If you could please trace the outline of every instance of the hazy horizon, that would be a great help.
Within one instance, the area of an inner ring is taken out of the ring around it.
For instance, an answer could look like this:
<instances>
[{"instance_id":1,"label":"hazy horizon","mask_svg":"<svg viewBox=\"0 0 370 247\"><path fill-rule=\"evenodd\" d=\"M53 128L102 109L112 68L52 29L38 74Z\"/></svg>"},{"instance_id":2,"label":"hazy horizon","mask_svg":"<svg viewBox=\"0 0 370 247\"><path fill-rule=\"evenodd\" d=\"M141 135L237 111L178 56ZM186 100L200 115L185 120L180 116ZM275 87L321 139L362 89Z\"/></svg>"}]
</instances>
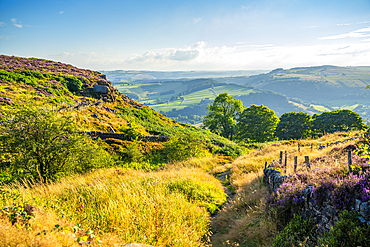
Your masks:
<instances>
[{"instance_id":1,"label":"hazy horizon","mask_svg":"<svg viewBox=\"0 0 370 247\"><path fill-rule=\"evenodd\" d=\"M192 1L122 1L108 0L103 2L94 0L73 1L69 0L59 2L14 0L10 1L0 0L0 53L6 55L43 58L70 64L78 67L102 71L124 70L176 71L272 70L278 68L310 67L323 65L344 66L370 66L370 1L365 0L345 1L296 1L290 0L236 1Z\"/></svg>"}]
</instances>

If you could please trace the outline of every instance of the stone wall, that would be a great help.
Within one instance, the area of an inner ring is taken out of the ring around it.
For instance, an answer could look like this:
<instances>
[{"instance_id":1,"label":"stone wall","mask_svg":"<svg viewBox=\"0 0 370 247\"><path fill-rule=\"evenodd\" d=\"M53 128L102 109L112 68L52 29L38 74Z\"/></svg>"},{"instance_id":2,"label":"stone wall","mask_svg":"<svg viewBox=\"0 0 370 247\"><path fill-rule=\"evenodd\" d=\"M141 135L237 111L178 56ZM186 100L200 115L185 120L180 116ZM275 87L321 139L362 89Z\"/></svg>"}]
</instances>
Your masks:
<instances>
[{"instance_id":1,"label":"stone wall","mask_svg":"<svg viewBox=\"0 0 370 247\"><path fill-rule=\"evenodd\" d=\"M313 190L313 186L307 186L304 191L304 204L299 211L305 219L311 218L314 224L317 228L317 231L321 233L324 232L328 232L334 224L339 218L340 211L338 210L330 203L332 195L330 191L327 196L322 205L318 205L314 200L312 196ZM280 172L274 169L272 165L268 165L264 170L264 182L268 188L270 193L276 193L277 189L281 186L286 179L290 177L286 176L282 176ZM356 199L355 204L351 209L356 210L360 214L359 218L361 222L366 223L370 225L370 201L364 202Z\"/></svg>"},{"instance_id":2,"label":"stone wall","mask_svg":"<svg viewBox=\"0 0 370 247\"><path fill-rule=\"evenodd\" d=\"M92 137L97 137L103 140L110 138L115 139L125 140L126 135L121 133L107 132L93 131L89 131L91 132L85 132ZM171 138L168 136L142 136L137 138L140 140L146 142L165 142L169 140Z\"/></svg>"}]
</instances>

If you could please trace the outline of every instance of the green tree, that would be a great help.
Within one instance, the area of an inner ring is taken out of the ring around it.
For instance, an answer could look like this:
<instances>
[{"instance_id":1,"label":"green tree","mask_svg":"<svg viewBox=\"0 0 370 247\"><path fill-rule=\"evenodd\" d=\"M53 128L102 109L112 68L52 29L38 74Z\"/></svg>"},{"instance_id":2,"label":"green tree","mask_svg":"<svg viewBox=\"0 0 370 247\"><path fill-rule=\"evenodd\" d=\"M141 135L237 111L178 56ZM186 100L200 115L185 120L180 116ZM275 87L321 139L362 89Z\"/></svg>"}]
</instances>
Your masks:
<instances>
[{"instance_id":1,"label":"green tree","mask_svg":"<svg viewBox=\"0 0 370 247\"><path fill-rule=\"evenodd\" d=\"M237 139L242 140L249 142L263 142L270 141L274 140L274 136L275 130L279 120L274 111L265 106L261 105L252 105L249 107L245 108L239 118L238 122L238 126Z\"/></svg>"},{"instance_id":2,"label":"green tree","mask_svg":"<svg viewBox=\"0 0 370 247\"><path fill-rule=\"evenodd\" d=\"M355 112L348 110L338 110L329 112L324 112L319 115L315 114L313 117L313 128L316 134L328 133L341 132L339 131L361 130L366 128L360 115Z\"/></svg>"},{"instance_id":3,"label":"green tree","mask_svg":"<svg viewBox=\"0 0 370 247\"><path fill-rule=\"evenodd\" d=\"M0 169L4 172L11 174L15 179L29 178L33 178L43 183L54 180L63 175L71 173L79 173L107 165L110 159L104 150L97 144L92 141L90 137L80 133L73 121L71 117L62 116L58 117L55 113L38 109L24 108L14 113L11 117L3 120L0 129Z\"/></svg>"},{"instance_id":4,"label":"green tree","mask_svg":"<svg viewBox=\"0 0 370 247\"><path fill-rule=\"evenodd\" d=\"M284 113L280 118L280 120L276 127L275 136L283 140L296 139L306 138L310 135L312 126L312 120L311 116L306 113L301 112L297 113L295 112L291 112L289 113Z\"/></svg>"},{"instance_id":5,"label":"green tree","mask_svg":"<svg viewBox=\"0 0 370 247\"><path fill-rule=\"evenodd\" d=\"M231 96L226 93L220 93L215 99L212 105L208 106L208 114L204 118L203 125L213 132L231 140L232 140L236 130L236 119L239 114L243 111L243 105L241 101L235 99Z\"/></svg>"}]
</instances>

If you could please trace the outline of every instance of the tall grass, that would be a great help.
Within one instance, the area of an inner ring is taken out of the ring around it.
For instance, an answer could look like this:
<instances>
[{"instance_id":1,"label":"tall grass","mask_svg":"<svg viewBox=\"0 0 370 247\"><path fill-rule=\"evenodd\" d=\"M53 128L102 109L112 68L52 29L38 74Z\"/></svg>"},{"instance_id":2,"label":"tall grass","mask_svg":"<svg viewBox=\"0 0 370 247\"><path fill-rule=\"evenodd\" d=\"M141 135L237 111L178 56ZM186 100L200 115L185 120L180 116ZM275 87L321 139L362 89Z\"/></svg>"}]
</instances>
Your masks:
<instances>
[{"instance_id":1,"label":"tall grass","mask_svg":"<svg viewBox=\"0 0 370 247\"><path fill-rule=\"evenodd\" d=\"M252 150L249 154L240 157L230 164L221 165L216 167L210 172L216 174L230 169L229 181L236 194L233 200L222 209L212 221L212 230L214 234L211 243L213 247L230 246L272 246L275 237L278 232L274 219L270 218L265 215L265 197L268 193L266 188L263 184L263 169L266 161L270 165L273 161L278 162L280 151L288 151L288 165L286 174L289 175L293 174L293 168L294 156L298 156L298 164L304 164L304 156L309 156L312 163L312 169L319 168L326 168L325 172L331 169L334 171L340 170L346 162L346 153L339 151L334 151L334 146L318 150L318 146L333 142L340 141L359 135L359 132L351 133L338 133L327 135L315 140L285 141L283 142L260 145L260 148ZM354 141L336 145L340 151L345 145L354 144ZM300 170L306 170L306 166L299 166ZM317 171L311 175L316 176L320 175ZM298 152L298 142L301 146L300 152ZM322 157L314 162L312 161L317 157ZM313 148L311 150L311 144L313 144ZM283 166L280 170L284 171Z\"/></svg>"},{"instance_id":2,"label":"tall grass","mask_svg":"<svg viewBox=\"0 0 370 247\"><path fill-rule=\"evenodd\" d=\"M19 192L20 196L15 203L14 197L4 196L0 206L4 207L13 203L29 204L55 214L60 218L65 218L84 229L92 230L101 237L104 245L105 237L116 236L121 244L132 242L161 246L205 246L209 227L209 217L219 206L227 200L220 183L216 179L199 169L183 168L185 169L147 173L139 171L112 169L106 169L82 176L65 178L61 182L48 185L35 185L31 187L19 185L5 188L5 190Z\"/></svg>"}]
</instances>

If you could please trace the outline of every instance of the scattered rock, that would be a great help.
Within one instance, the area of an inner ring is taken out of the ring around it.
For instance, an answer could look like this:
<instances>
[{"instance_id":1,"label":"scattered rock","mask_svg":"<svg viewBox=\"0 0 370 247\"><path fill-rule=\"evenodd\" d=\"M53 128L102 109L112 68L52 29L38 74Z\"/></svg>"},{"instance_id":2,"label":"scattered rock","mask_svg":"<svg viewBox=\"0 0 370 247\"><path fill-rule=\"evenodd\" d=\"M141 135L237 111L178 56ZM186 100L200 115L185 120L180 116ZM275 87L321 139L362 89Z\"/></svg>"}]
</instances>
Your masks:
<instances>
[{"instance_id":1,"label":"scattered rock","mask_svg":"<svg viewBox=\"0 0 370 247\"><path fill-rule=\"evenodd\" d=\"M98 85L94 85L94 91L98 93L104 94L108 94L109 92L109 88L108 86Z\"/></svg>"}]
</instances>

